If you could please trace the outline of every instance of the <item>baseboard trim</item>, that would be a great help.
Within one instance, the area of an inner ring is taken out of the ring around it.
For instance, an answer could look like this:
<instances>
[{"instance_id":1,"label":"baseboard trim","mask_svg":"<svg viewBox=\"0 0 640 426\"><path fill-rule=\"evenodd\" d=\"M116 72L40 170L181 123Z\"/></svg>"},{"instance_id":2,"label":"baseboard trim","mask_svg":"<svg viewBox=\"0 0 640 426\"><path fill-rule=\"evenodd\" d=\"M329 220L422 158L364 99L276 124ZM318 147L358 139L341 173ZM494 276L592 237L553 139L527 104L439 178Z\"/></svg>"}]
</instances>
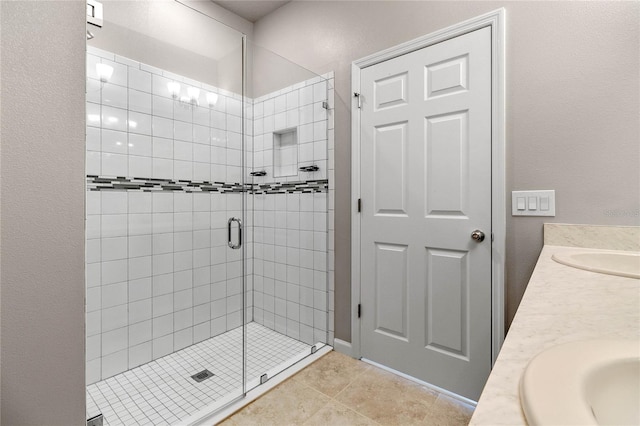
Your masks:
<instances>
[{"instance_id":1,"label":"baseboard trim","mask_svg":"<svg viewBox=\"0 0 640 426\"><path fill-rule=\"evenodd\" d=\"M338 352L348 356L353 357L352 343L336 338L334 338L334 344L333 346L334 350Z\"/></svg>"}]
</instances>

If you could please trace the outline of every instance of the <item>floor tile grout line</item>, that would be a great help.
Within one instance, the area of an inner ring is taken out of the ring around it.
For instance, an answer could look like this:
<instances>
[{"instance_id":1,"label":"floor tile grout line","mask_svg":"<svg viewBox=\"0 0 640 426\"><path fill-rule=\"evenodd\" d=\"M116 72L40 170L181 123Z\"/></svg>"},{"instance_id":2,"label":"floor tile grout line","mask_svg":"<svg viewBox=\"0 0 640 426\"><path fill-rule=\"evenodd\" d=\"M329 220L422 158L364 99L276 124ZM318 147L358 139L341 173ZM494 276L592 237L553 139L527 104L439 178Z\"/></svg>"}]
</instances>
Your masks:
<instances>
[{"instance_id":1,"label":"floor tile grout line","mask_svg":"<svg viewBox=\"0 0 640 426\"><path fill-rule=\"evenodd\" d=\"M377 425L381 424L368 416L358 411L353 408L347 406L341 402L336 400L332 398L332 401L344 408L357 414L366 418L371 421Z\"/></svg>"},{"instance_id":2,"label":"floor tile grout line","mask_svg":"<svg viewBox=\"0 0 640 426\"><path fill-rule=\"evenodd\" d=\"M432 390L436 393L435 397L429 406L425 415L421 420L422 423L424 423L426 419L430 418L432 414L435 404L442 394L441 393L434 390Z\"/></svg>"},{"instance_id":3,"label":"floor tile grout line","mask_svg":"<svg viewBox=\"0 0 640 426\"><path fill-rule=\"evenodd\" d=\"M134 422L145 424L161 421L167 424L179 421L184 414L201 408L208 403L213 402L226 393L234 391L237 386L237 374L227 367L234 362L228 356L238 349L239 327L227 333L211 338L170 354L166 356L104 380L87 386L86 391L88 397L87 412L104 412L108 410L118 418L111 404L118 404L118 409L122 411L122 417L114 420L119 423ZM254 347L262 351L248 355L248 368L254 371L267 371L294 355L308 350L309 345L289 337L256 323L248 323L247 328L247 335ZM187 373L200 371L213 365L215 371L223 370L217 383L206 381L200 386L190 383ZM145 412L154 411L145 417Z\"/></svg>"},{"instance_id":4,"label":"floor tile grout line","mask_svg":"<svg viewBox=\"0 0 640 426\"><path fill-rule=\"evenodd\" d=\"M372 369L379 370L374 366L369 365L364 362L365 366L361 372L354 376L347 385L346 385L338 392L332 397L330 397L332 400L341 406L346 408L372 421L377 424L380 424L364 413L358 411L355 407L351 407L346 405L337 399L339 395L346 391L352 384L360 378L363 374ZM430 415L437 400L442 394L434 390L428 389L433 392L434 392L435 396L434 400L429 404L427 412L422 420L423 423ZM411 382L405 382L405 380L399 380L404 385ZM398 376L393 378L403 379L402 377ZM357 360L358 364L363 361Z\"/></svg>"},{"instance_id":5,"label":"floor tile grout line","mask_svg":"<svg viewBox=\"0 0 640 426\"><path fill-rule=\"evenodd\" d=\"M304 386L308 388L322 397L327 398L327 402L308 416L303 422L304 423L305 423L318 412L323 408L330 402L331 398L314 388L310 386L305 383L297 382ZM292 377L287 380L287 381L283 382L283 384L289 382L294 378Z\"/></svg>"},{"instance_id":6,"label":"floor tile grout line","mask_svg":"<svg viewBox=\"0 0 640 426\"><path fill-rule=\"evenodd\" d=\"M335 402L364 417L372 421L376 424L381 424L376 421L367 415L359 411L354 407L350 407L346 405L342 402L337 399L337 397L345 392L351 385L364 371L361 373L342 389L331 399L335 401Z\"/></svg>"},{"instance_id":7,"label":"floor tile grout line","mask_svg":"<svg viewBox=\"0 0 640 426\"><path fill-rule=\"evenodd\" d=\"M316 411L305 420L302 422L302 426L307 425L312 418L318 413L321 411L331 403L331 399L330 399Z\"/></svg>"},{"instance_id":8,"label":"floor tile grout line","mask_svg":"<svg viewBox=\"0 0 640 426\"><path fill-rule=\"evenodd\" d=\"M314 387L315 381L308 382L301 378L304 370L300 372L281 384L282 388L286 389L290 383L294 382L304 387L312 390L330 399L306 418L303 424L309 424L309 422L317 413L326 408L328 404L333 403L342 408L366 419L375 425L380 425L380 423L353 407L347 405L336 399L367 371L377 371L386 372L376 367L367 365L367 368L362 370L341 389L335 396L331 397L320 390ZM448 401L449 397L444 394L422 386L417 386L427 391L434 398L428 398L432 401L426 407L426 415L421 419L423 423L428 423L431 417L433 416L439 400ZM451 400L452 406L446 408L457 418L459 413L461 419L468 421L468 405L459 401ZM414 383L404 378L399 376L383 374L381 379L391 384L394 384L409 388L415 388ZM322 360L327 358L322 357L306 368L310 369L317 368L322 369ZM352 364L347 368L356 368L357 364Z\"/></svg>"},{"instance_id":9,"label":"floor tile grout line","mask_svg":"<svg viewBox=\"0 0 640 426\"><path fill-rule=\"evenodd\" d=\"M346 385L338 392L333 397L334 399L338 397L341 394L348 388L368 370L367 368L363 368L363 370L358 374ZM357 360L357 362L361 362L363 361ZM365 367L367 367L366 364Z\"/></svg>"},{"instance_id":10,"label":"floor tile grout line","mask_svg":"<svg viewBox=\"0 0 640 426\"><path fill-rule=\"evenodd\" d=\"M116 416L118 421L122 424L124 424L124 423L120 417L119 413L117 411L113 410L111 401L106 397L105 396L101 389L98 388L102 395L106 400L109 408L113 411ZM113 393L113 391L110 385L105 381L105 386L107 386ZM117 394L115 395L120 401L120 399ZM112 424L114 423L112 422L108 422Z\"/></svg>"},{"instance_id":11,"label":"floor tile grout line","mask_svg":"<svg viewBox=\"0 0 640 426\"><path fill-rule=\"evenodd\" d=\"M162 412L161 413L163 407L166 408L166 407L163 403L162 405L161 403L162 407L158 407L151 404L149 404L149 405L157 415L165 421L169 422L168 421L165 417ZM140 370L141 373L144 373L146 377L150 380L153 385L157 386L157 382L151 377L150 377L146 371ZM146 388L157 401L160 402L160 399L156 395L152 389L145 385ZM145 402L149 403L148 399L145 399ZM160 411L158 411L158 408L160 408Z\"/></svg>"},{"instance_id":12,"label":"floor tile grout line","mask_svg":"<svg viewBox=\"0 0 640 426\"><path fill-rule=\"evenodd\" d=\"M127 395L140 411L144 414L144 410L139 406L137 401L133 399L133 398L125 388L125 393L126 391ZM117 381L119 382L118 377L119 376L115 376ZM147 417L146 415L145 417ZM135 416L134 417L135 419Z\"/></svg>"}]
</instances>

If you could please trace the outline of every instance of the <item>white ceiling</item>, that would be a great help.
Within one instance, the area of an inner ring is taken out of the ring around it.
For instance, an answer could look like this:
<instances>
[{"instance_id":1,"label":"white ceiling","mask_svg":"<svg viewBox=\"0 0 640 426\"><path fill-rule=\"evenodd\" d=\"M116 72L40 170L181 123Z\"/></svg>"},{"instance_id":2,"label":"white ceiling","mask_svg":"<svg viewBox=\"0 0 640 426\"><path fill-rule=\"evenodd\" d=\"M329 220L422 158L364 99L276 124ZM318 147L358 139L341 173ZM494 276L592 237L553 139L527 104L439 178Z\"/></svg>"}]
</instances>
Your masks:
<instances>
[{"instance_id":1,"label":"white ceiling","mask_svg":"<svg viewBox=\"0 0 640 426\"><path fill-rule=\"evenodd\" d=\"M291 0L213 0L213 2L251 22L256 22L256 21L272 12L290 1Z\"/></svg>"}]
</instances>

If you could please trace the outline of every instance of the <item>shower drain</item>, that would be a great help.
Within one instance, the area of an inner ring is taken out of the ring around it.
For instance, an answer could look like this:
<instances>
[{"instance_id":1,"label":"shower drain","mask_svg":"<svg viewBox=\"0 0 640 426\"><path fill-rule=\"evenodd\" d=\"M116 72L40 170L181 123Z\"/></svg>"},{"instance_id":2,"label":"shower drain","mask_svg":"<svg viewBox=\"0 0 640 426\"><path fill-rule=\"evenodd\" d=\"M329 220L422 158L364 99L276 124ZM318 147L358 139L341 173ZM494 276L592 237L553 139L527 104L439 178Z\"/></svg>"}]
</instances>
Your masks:
<instances>
[{"instance_id":1,"label":"shower drain","mask_svg":"<svg viewBox=\"0 0 640 426\"><path fill-rule=\"evenodd\" d=\"M197 382L201 382L209 378L214 376L214 374L208 370L204 370L191 376L191 378L195 380Z\"/></svg>"}]
</instances>

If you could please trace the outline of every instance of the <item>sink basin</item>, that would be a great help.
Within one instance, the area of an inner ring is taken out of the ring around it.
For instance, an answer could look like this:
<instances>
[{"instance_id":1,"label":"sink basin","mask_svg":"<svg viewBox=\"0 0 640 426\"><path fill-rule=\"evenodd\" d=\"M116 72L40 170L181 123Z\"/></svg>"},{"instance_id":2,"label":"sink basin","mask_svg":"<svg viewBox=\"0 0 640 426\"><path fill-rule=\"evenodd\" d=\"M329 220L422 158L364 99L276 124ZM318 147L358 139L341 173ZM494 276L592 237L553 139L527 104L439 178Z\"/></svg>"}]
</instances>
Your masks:
<instances>
[{"instance_id":1,"label":"sink basin","mask_svg":"<svg viewBox=\"0 0 640 426\"><path fill-rule=\"evenodd\" d=\"M557 262L572 267L595 272L633 278L640 279L640 253L624 251L567 251L552 254L552 259Z\"/></svg>"},{"instance_id":2,"label":"sink basin","mask_svg":"<svg viewBox=\"0 0 640 426\"><path fill-rule=\"evenodd\" d=\"M640 341L628 340L590 340L562 344L543 351L531 360L521 377L520 386L520 400L527 422L532 425L640 425Z\"/></svg>"}]
</instances>

